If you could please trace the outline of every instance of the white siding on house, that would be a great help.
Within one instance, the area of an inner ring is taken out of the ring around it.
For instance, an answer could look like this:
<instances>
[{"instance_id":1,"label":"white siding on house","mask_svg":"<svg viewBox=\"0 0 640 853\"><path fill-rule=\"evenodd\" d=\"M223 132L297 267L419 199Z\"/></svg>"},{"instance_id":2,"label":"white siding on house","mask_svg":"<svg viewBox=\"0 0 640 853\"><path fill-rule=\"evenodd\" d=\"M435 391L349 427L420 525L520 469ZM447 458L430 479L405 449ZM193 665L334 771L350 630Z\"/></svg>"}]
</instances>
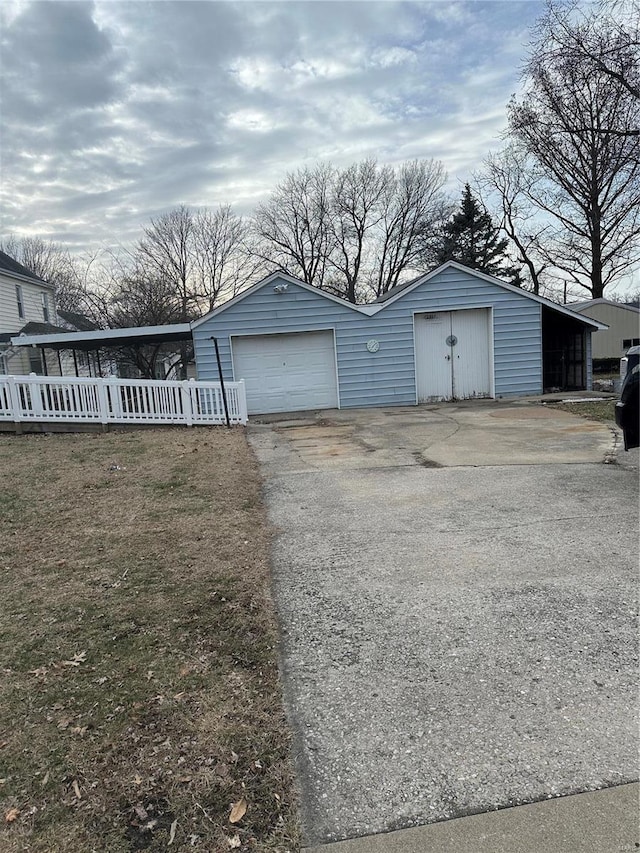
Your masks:
<instances>
[{"instance_id":1,"label":"white siding on house","mask_svg":"<svg viewBox=\"0 0 640 853\"><path fill-rule=\"evenodd\" d=\"M29 322L45 322L43 307L43 295L47 296L50 317L54 309L53 289L44 283L41 285L22 276L17 276L0 270L0 334L16 334ZM0 372L7 372L14 375L27 375L34 365L30 359L28 351L13 348L8 344L0 344ZM54 354L53 359L48 355L47 365L53 371L58 372L57 359ZM16 291L16 285L20 288L24 317L20 316Z\"/></svg>"},{"instance_id":2,"label":"white siding on house","mask_svg":"<svg viewBox=\"0 0 640 853\"><path fill-rule=\"evenodd\" d=\"M54 305L52 289L45 284L41 285L30 282L25 279L19 280L9 276L0 271L0 333L15 333L27 323L31 321L40 322L45 322L44 317L42 295L47 294L48 298L50 315L53 315ZM25 317L20 318L16 296L16 283L22 288Z\"/></svg>"}]
</instances>

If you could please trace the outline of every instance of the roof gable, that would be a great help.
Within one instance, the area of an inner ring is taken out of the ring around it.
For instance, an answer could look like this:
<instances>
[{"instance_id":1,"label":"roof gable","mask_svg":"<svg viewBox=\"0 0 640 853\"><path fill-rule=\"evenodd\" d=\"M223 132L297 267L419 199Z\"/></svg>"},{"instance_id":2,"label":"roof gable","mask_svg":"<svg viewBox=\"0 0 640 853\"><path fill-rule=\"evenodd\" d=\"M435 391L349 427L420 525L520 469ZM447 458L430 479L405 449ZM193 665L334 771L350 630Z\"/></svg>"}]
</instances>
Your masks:
<instances>
[{"instance_id":1,"label":"roof gable","mask_svg":"<svg viewBox=\"0 0 640 853\"><path fill-rule=\"evenodd\" d=\"M599 298L582 302L574 303L570 303L568 307L579 313L588 308L600 306L608 306L625 310L635 313L640 314L640 308L604 298Z\"/></svg>"},{"instance_id":2,"label":"roof gable","mask_svg":"<svg viewBox=\"0 0 640 853\"><path fill-rule=\"evenodd\" d=\"M20 279L32 281L33 283L46 286L52 288L53 286L37 276L27 268L7 254L0 250L0 273L8 274L12 277L19 277Z\"/></svg>"},{"instance_id":3,"label":"roof gable","mask_svg":"<svg viewBox=\"0 0 640 853\"><path fill-rule=\"evenodd\" d=\"M277 271L268 275L246 290L191 323L191 328L195 329L212 318L222 313L263 288L273 284L279 279L286 285L293 284L348 309L367 316L374 316L392 304L400 300L417 288L427 283L447 269L452 269L463 272L486 282L493 284L573 318L595 329L607 329L607 325L571 310L548 299L536 295L484 273L467 267L454 261L448 261L432 271L397 286L374 303L362 305L356 305L324 291L282 271Z\"/></svg>"},{"instance_id":4,"label":"roof gable","mask_svg":"<svg viewBox=\"0 0 640 853\"><path fill-rule=\"evenodd\" d=\"M607 325L586 317L546 298L534 294L482 272L470 268L455 261L448 261L434 270L409 282L397 286L398 292L390 298L386 293L384 298L370 306L375 309L371 313L376 314L392 304L400 300L417 288L427 283L446 270L453 269L467 274L529 299L549 308L579 321L596 329L607 329Z\"/></svg>"},{"instance_id":5,"label":"roof gable","mask_svg":"<svg viewBox=\"0 0 640 853\"><path fill-rule=\"evenodd\" d=\"M281 280L284 285L293 284L343 307L367 315L371 314L372 305L356 305L320 289L282 271L277 271L270 274L236 296L191 323L191 327L195 329L212 318L222 313L262 289L273 284L275 289L277 280Z\"/></svg>"}]
</instances>

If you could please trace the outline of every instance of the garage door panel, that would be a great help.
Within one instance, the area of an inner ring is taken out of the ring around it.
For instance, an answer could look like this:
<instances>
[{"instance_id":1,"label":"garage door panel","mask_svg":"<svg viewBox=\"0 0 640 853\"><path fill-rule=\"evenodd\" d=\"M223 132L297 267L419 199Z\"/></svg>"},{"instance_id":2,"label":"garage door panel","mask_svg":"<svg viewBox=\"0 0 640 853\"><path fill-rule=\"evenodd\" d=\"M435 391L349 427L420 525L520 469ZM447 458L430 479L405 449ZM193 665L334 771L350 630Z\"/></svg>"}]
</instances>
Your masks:
<instances>
[{"instance_id":1,"label":"garage door panel","mask_svg":"<svg viewBox=\"0 0 640 853\"><path fill-rule=\"evenodd\" d=\"M317 332L236 337L232 339L234 374L236 380L244 379L249 413L262 413L299 410L311 408L337 408L338 399L333 331Z\"/></svg>"}]
</instances>

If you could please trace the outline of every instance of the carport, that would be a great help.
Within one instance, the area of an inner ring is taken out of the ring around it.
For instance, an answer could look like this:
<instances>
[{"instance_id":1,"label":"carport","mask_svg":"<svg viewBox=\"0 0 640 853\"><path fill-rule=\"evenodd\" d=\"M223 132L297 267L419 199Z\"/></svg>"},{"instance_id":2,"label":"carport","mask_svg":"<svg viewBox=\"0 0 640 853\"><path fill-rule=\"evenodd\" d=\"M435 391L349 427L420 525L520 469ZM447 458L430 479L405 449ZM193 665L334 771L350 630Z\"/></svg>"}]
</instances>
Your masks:
<instances>
[{"instance_id":1,"label":"carport","mask_svg":"<svg viewBox=\"0 0 640 853\"><path fill-rule=\"evenodd\" d=\"M135 352L145 347L160 347L171 342L183 345L192 341L191 325L188 323L140 327L133 327L117 329L103 329L75 332L67 332L53 326L54 333L21 334L10 339L13 347L37 347L42 354L43 372L47 376L46 350L57 352L60 375L65 375L60 353L70 352L72 356L74 374L79 377L78 353L93 354L98 376L103 372L103 368L100 353L115 356L124 349Z\"/></svg>"}]
</instances>

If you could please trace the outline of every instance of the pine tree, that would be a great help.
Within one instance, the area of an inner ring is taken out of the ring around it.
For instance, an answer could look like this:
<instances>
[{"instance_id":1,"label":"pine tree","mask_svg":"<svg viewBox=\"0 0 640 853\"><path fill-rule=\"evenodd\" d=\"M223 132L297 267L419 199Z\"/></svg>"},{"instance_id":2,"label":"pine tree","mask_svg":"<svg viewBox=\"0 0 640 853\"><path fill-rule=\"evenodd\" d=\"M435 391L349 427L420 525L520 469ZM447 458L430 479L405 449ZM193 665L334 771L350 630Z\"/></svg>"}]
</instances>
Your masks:
<instances>
[{"instance_id":1,"label":"pine tree","mask_svg":"<svg viewBox=\"0 0 640 853\"><path fill-rule=\"evenodd\" d=\"M499 239L499 229L493 223L490 215L482 209L472 193L469 184L465 185L459 210L444 227L440 245L437 251L438 264L453 260L479 271L504 279L517 286L521 286L520 269L512 265L506 251L509 241L505 238Z\"/></svg>"}]
</instances>

